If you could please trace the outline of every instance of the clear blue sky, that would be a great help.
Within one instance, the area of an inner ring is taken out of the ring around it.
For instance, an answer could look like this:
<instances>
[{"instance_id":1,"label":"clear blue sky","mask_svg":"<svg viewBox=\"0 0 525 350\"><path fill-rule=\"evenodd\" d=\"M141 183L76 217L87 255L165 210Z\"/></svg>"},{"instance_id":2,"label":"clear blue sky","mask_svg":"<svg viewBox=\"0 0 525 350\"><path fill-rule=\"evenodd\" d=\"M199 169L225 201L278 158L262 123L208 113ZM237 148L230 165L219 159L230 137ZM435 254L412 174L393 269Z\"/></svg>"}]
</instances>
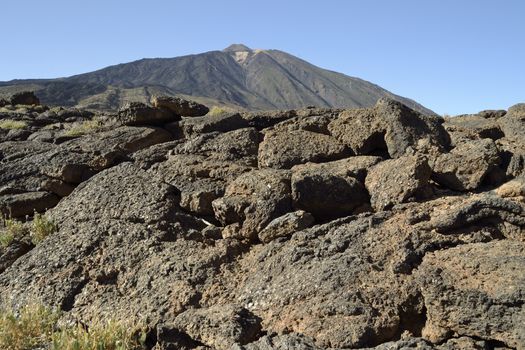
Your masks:
<instances>
[{"instance_id":1,"label":"clear blue sky","mask_svg":"<svg viewBox=\"0 0 525 350\"><path fill-rule=\"evenodd\" d=\"M232 43L243 43L253 48L280 49L300 57L316 65L370 81L398 94L412 98L439 113L459 114L488 109L506 108L518 102L525 102L525 0L318 0L268 0L260 1L238 0L147 0L2 0L0 5L1 19L0 81L18 78L48 78L68 76L146 57L170 57L221 49Z\"/></svg>"}]
</instances>

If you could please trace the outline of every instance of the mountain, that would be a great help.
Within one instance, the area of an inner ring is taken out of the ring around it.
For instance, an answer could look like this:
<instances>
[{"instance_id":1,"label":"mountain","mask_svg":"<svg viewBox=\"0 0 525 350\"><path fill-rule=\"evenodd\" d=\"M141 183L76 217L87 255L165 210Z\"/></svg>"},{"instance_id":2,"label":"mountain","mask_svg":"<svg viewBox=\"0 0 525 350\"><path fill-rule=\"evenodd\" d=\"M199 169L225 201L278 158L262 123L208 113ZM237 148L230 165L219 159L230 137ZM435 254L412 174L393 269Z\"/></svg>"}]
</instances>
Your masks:
<instances>
[{"instance_id":1,"label":"mountain","mask_svg":"<svg viewBox=\"0 0 525 350\"><path fill-rule=\"evenodd\" d=\"M176 95L193 99L209 105L220 105L251 110L300 108L311 105L322 107L365 107L374 105L380 97L390 97L426 114L434 113L412 100L394 94L376 85L358 78L323 69L287 53L277 50L253 50L242 44L234 44L221 51L212 51L199 54L170 58L145 59L109 67L89 73L59 79L31 80L15 80L7 82L0 82L0 94L8 94L22 90L32 89L36 91L43 102L50 105L78 106L96 109L115 109L129 101L148 101L152 95L161 94Z\"/></svg>"}]
</instances>

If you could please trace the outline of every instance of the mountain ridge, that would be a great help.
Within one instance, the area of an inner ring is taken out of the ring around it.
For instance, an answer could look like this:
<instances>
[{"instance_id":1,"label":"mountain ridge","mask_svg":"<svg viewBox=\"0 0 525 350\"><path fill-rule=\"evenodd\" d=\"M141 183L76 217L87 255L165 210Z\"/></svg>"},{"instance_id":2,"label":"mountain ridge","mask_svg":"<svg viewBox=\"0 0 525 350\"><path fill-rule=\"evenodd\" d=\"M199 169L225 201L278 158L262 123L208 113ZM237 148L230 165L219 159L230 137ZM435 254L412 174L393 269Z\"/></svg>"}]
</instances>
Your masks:
<instances>
[{"instance_id":1,"label":"mountain ridge","mask_svg":"<svg viewBox=\"0 0 525 350\"><path fill-rule=\"evenodd\" d=\"M115 109L130 101L147 102L152 95L161 94L191 97L199 102L248 110L289 109L305 107L311 105L320 107L341 108L370 107L383 97L389 97L425 114L436 114L415 101L397 95L365 80L318 67L302 59L279 50L268 50L252 49L242 44L234 44L221 51L217 50L171 58L145 58L130 62L110 66L91 72L55 79L29 79L0 82L0 94L7 94L30 88L37 91L43 102L50 105L60 105L107 110Z\"/></svg>"}]
</instances>

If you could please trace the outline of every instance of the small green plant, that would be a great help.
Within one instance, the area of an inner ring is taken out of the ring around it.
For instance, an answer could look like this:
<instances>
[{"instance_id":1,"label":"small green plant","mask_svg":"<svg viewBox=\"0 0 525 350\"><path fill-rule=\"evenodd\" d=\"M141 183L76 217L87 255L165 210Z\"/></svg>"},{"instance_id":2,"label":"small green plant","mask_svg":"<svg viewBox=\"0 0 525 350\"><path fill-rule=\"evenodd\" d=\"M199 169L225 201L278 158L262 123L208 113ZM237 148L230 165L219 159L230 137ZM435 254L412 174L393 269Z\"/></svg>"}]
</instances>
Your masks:
<instances>
[{"instance_id":1,"label":"small green plant","mask_svg":"<svg viewBox=\"0 0 525 350\"><path fill-rule=\"evenodd\" d=\"M5 248L13 242L16 237L21 237L29 233L25 225L21 222L14 219L10 219L5 217L0 213L0 246Z\"/></svg>"},{"instance_id":2,"label":"small green plant","mask_svg":"<svg viewBox=\"0 0 525 350\"><path fill-rule=\"evenodd\" d=\"M23 121L19 121L10 119L5 119L0 121L0 129L6 129L10 130L15 129L24 129L26 126L27 128L27 123Z\"/></svg>"},{"instance_id":3,"label":"small green plant","mask_svg":"<svg viewBox=\"0 0 525 350\"><path fill-rule=\"evenodd\" d=\"M99 129L103 126L102 122L98 120L87 120L77 125L73 126L65 132L66 137L67 136L81 136L87 134L92 133Z\"/></svg>"},{"instance_id":4,"label":"small green plant","mask_svg":"<svg viewBox=\"0 0 525 350\"><path fill-rule=\"evenodd\" d=\"M30 305L22 308L16 312L5 311L0 309L0 349L7 350L49 349L54 350L137 350L145 348L145 328L126 322L121 322L113 320L103 321L95 321L88 326L80 325L65 326L60 329L57 324L61 313L39 305Z\"/></svg>"},{"instance_id":5,"label":"small green plant","mask_svg":"<svg viewBox=\"0 0 525 350\"><path fill-rule=\"evenodd\" d=\"M37 245L39 243L48 236L52 234L57 231L57 225L53 221L49 219L44 215L35 212L33 219L32 226L31 225L30 233L33 244Z\"/></svg>"}]
</instances>

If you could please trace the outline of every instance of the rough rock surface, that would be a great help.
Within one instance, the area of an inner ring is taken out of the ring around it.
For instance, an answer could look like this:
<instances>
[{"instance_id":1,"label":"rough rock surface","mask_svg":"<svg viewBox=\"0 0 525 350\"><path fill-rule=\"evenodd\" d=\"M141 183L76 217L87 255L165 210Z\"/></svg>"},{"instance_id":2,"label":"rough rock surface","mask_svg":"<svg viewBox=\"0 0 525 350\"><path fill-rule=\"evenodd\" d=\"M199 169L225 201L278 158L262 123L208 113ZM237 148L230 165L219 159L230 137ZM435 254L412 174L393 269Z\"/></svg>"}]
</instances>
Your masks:
<instances>
[{"instance_id":1,"label":"rough rock surface","mask_svg":"<svg viewBox=\"0 0 525 350\"><path fill-rule=\"evenodd\" d=\"M499 179L494 175L493 179L488 178L491 174L497 171L502 172L498 167L501 161L499 153L495 143L490 138L485 139L471 140L467 142L462 142L449 152L440 155L432 162L433 179L437 182L449 188L459 191L464 191L473 190L479 187L485 180L497 183Z\"/></svg>"},{"instance_id":2,"label":"rough rock surface","mask_svg":"<svg viewBox=\"0 0 525 350\"><path fill-rule=\"evenodd\" d=\"M436 252L425 257L419 269L421 288L427 311L427 322L422 334L426 338L434 342L439 342L451 336L468 336L481 339L494 339L512 348L521 348L525 342L525 313L523 296L525 291L525 275L522 270L525 263L525 242L504 240L480 244L471 244L443 251Z\"/></svg>"},{"instance_id":3,"label":"rough rock surface","mask_svg":"<svg viewBox=\"0 0 525 350\"><path fill-rule=\"evenodd\" d=\"M288 169L295 165L307 162L320 162L334 160L347 157L349 153L345 146L341 144L333 137L323 134L303 130L289 131L273 130L266 133L263 141L260 145L258 159L260 167L269 167L281 169Z\"/></svg>"},{"instance_id":4,"label":"rough rock surface","mask_svg":"<svg viewBox=\"0 0 525 350\"><path fill-rule=\"evenodd\" d=\"M130 126L143 125L157 125L180 120L180 116L172 112L172 110L162 106L158 107L152 107L142 103L134 102L121 108L118 113L118 119L121 124Z\"/></svg>"},{"instance_id":5,"label":"rough rock surface","mask_svg":"<svg viewBox=\"0 0 525 350\"><path fill-rule=\"evenodd\" d=\"M208 107L198 103L180 98L168 96L156 96L152 98L151 102L154 107L161 108L165 108L171 111L176 115L180 116L193 117L202 116L208 113L209 111Z\"/></svg>"},{"instance_id":6,"label":"rough rock surface","mask_svg":"<svg viewBox=\"0 0 525 350\"><path fill-rule=\"evenodd\" d=\"M393 158L401 157L409 147L416 148L420 142L426 141L442 150L448 148L450 140L448 135L442 125L443 120L436 117L424 116L393 100L380 99L374 108L350 110L343 112L339 117L328 125L329 131L339 140L350 147L354 153L359 155L376 154L387 154Z\"/></svg>"},{"instance_id":7,"label":"rough rock surface","mask_svg":"<svg viewBox=\"0 0 525 350\"><path fill-rule=\"evenodd\" d=\"M10 236L6 225L0 224L0 308L16 308L30 302L61 308L64 318L88 325L95 319L139 320L147 325L147 349L235 349L239 350L312 349L525 349L525 281L522 269L525 262L525 150L521 104L507 111L486 111L456 119L424 116L392 101L379 101L376 107L346 111L314 108L292 111L247 112L187 117L191 112L173 112L167 104L144 108L150 113L168 113L171 118L141 119L147 114L120 114L136 121L123 126L118 114L94 115L85 111L33 105L0 106L0 142L0 211L30 226L36 210L56 224L58 230L35 245L27 234Z\"/></svg>"},{"instance_id":8,"label":"rough rock surface","mask_svg":"<svg viewBox=\"0 0 525 350\"><path fill-rule=\"evenodd\" d=\"M371 205L377 210L383 210L391 208L393 205L429 197L429 182L431 174L431 170L425 158L414 156L406 156L401 158L391 160L387 160L376 165L369 170L365 183L371 197Z\"/></svg>"}]
</instances>

